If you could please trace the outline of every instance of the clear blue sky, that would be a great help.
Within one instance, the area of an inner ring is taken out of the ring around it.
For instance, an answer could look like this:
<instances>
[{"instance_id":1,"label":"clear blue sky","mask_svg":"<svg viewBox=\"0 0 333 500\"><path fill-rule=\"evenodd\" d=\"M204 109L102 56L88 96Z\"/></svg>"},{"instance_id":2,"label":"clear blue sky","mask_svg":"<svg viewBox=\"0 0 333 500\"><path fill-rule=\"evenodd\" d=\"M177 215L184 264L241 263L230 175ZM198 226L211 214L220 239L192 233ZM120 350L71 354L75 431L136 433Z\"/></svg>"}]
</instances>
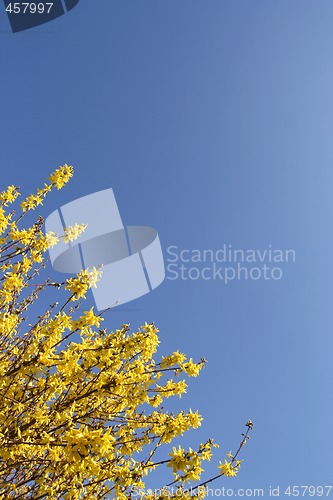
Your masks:
<instances>
[{"instance_id":1,"label":"clear blue sky","mask_svg":"<svg viewBox=\"0 0 333 500\"><path fill-rule=\"evenodd\" d=\"M114 310L107 321L111 329L129 321L134 328L153 319L161 330L161 355L178 348L196 359L205 356L209 361L200 378L190 380L188 395L173 407L198 408L205 418L202 428L183 439L189 446L212 436L221 446L216 458L224 459L224 452L236 448L248 417L255 421L255 431L244 453L245 461L238 478L221 479L215 487L254 488L273 486L332 484L332 405L333 241L331 226L333 210L333 3L325 0L178 0L83 0L67 15L39 28L12 35L2 4L0 12L1 103L0 126L0 153L1 185L18 184L26 195L42 184L51 170L65 162L73 164L77 175L65 190L52 195L42 212L44 216L72 199L112 186L125 224L154 226L158 231L164 251L171 245L189 249L220 248L227 243L236 248L290 248L296 251L296 262L285 266L282 280L234 281L226 285L217 280L167 280L152 293ZM156 484L169 478L159 475ZM207 475L216 470L208 466Z\"/></svg>"}]
</instances>

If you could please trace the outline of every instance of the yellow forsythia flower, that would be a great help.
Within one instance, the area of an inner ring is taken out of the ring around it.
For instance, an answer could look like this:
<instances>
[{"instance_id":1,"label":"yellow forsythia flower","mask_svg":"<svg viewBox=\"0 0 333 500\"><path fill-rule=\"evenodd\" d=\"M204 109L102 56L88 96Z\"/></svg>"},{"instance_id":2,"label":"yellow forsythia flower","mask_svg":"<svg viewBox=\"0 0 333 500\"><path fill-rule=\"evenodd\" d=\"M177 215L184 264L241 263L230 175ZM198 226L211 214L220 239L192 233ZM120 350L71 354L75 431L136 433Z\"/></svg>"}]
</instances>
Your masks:
<instances>
[{"instance_id":1,"label":"yellow forsythia flower","mask_svg":"<svg viewBox=\"0 0 333 500\"><path fill-rule=\"evenodd\" d=\"M77 239L85 230L88 226L85 224L76 224L73 226L71 226L64 228L64 235L62 238L65 243L67 243Z\"/></svg>"},{"instance_id":2,"label":"yellow forsythia flower","mask_svg":"<svg viewBox=\"0 0 333 500\"><path fill-rule=\"evenodd\" d=\"M234 465L233 467L232 462L225 460L224 464L220 462L220 464L218 468L221 470L220 474L223 474L228 477L235 476L236 476L240 466L240 462L238 461L236 465Z\"/></svg>"},{"instance_id":3,"label":"yellow forsythia flower","mask_svg":"<svg viewBox=\"0 0 333 500\"><path fill-rule=\"evenodd\" d=\"M57 189L61 189L70 179L73 175L74 171L73 167L66 164L57 169L50 175L49 180L52 184L56 186Z\"/></svg>"}]
</instances>

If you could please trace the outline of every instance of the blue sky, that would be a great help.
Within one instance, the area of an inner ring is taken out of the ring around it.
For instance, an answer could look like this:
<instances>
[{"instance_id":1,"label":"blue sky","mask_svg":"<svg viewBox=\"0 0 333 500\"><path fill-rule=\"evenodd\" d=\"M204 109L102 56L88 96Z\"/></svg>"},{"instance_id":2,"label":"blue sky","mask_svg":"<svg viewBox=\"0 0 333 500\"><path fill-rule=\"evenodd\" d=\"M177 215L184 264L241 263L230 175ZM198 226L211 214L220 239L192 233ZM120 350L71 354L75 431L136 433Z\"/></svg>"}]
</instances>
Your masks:
<instances>
[{"instance_id":1,"label":"blue sky","mask_svg":"<svg viewBox=\"0 0 333 500\"><path fill-rule=\"evenodd\" d=\"M268 248L295 249L297 262L284 265L282 280L235 280L227 285L218 280L167 280L154 292L114 310L107 320L111 329L128 322L135 328L146 321L155 321L161 332L161 355L178 349L197 359L203 356L209 360L201 378L190 380L188 395L173 407L198 408L205 418L203 426L183 439L189 446L212 436L221 446L215 460L224 458L224 453L237 447L245 421L250 417L255 423L255 431L244 452L245 461L238 478L221 479L215 487L265 488L267 498L269 485L329 485L332 481L332 360L333 240L330 225L333 209L332 184L333 130L333 6L330 1L188 0L83 1L67 15L27 32L12 34L2 4L0 14L1 91L0 140L1 185L18 184L26 195L42 184L52 170L64 162L75 165L75 178L63 191L51 195L42 213L45 217L64 203L104 188L113 187L124 224L152 226L158 230L165 256L170 244L183 249L218 249L229 243L234 248ZM151 482L156 485L169 479L162 473ZM207 476L215 471L213 463L207 469Z\"/></svg>"}]
</instances>

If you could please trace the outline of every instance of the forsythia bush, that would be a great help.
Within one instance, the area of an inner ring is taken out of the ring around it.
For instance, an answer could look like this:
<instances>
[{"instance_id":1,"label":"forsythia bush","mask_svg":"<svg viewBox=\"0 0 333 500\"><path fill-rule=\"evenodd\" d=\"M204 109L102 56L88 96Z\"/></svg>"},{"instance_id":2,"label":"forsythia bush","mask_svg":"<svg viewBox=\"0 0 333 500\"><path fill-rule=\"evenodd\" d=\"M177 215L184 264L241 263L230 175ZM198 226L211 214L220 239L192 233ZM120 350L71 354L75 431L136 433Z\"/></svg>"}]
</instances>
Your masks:
<instances>
[{"instance_id":1,"label":"forsythia bush","mask_svg":"<svg viewBox=\"0 0 333 500\"><path fill-rule=\"evenodd\" d=\"M196 451L175 446L164 461L156 457L162 444L171 442L186 431L200 426L202 420L198 412L181 412L177 414L166 411L161 405L164 399L174 395L182 396L187 385L178 375L198 376L205 360L195 363L177 351L157 362L154 358L159 341L155 324L145 324L139 331L131 333L127 324L113 333L102 327L103 318L92 309L81 311L88 288L96 285L100 273L98 269L86 270L60 284L42 278L47 262L47 250L62 238L68 242L76 239L85 227L77 225L65 230L63 235L44 234L42 217L26 229L20 227L24 216L43 202L46 195L52 188L61 189L73 175L73 168L65 164L53 173L44 187L22 201L20 215L8 208L19 196L18 188L10 186L0 194L0 264L1 268L0 307L0 499L57 499L76 500L83 499L130 498L134 487L145 498L187 498L191 496L205 496L204 486L221 475L235 476L240 466L237 457L253 424L249 421L237 452L220 464L217 476L201 483L202 462L211 458L212 440L207 440ZM144 478L155 468L166 465L172 470L174 480L157 496L145 490ZM63 300L41 310L41 294L53 287L54 293ZM190 494L183 486L196 480ZM176 485L176 491L171 492L169 485ZM38 307L38 316L33 310Z\"/></svg>"}]
</instances>

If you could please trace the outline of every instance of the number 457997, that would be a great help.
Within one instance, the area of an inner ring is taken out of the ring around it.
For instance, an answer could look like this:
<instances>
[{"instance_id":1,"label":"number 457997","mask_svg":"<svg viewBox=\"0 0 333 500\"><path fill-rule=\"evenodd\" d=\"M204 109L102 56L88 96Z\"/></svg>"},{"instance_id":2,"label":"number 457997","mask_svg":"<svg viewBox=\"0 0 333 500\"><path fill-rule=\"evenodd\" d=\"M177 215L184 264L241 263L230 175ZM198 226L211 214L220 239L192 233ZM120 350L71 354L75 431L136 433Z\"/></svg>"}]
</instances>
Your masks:
<instances>
[{"instance_id":1,"label":"number 457997","mask_svg":"<svg viewBox=\"0 0 333 500\"><path fill-rule=\"evenodd\" d=\"M53 3L42 3L20 2L8 3L10 4L6 7L6 11L12 14L34 14L36 13L41 14L45 13L49 14L53 6Z\"/></svg>"}]
</instances>

